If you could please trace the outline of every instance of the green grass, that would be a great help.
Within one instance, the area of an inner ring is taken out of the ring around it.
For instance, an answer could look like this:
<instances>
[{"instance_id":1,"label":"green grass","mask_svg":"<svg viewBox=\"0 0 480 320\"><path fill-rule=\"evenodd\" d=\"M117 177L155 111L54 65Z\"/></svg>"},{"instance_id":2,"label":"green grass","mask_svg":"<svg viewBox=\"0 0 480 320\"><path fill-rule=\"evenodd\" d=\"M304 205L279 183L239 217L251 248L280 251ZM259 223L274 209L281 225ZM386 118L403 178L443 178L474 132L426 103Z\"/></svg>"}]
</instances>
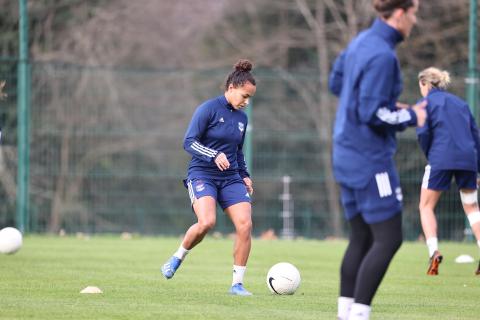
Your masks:
<instances>
[{"instance_id":1,"label":"green grass","mask_svg":"<svg viewBox=\"0 0 480 320\"><path fill-rule=\"evenodd\" d=\"M234 297L227 294L231 279L232 253L232 241L228 239L207 239L191 252L173 280L165 281L158 269L178 246L181 239L137 237L131 240L122 240L116 236L85 239L38 236L25 237L23 248L15 255L0 255L0 319L235 319L335 319L338 287L338 268L346 245L346 241L270 241L254 240L244 285L254 293L254 297ZM454 258L463 253L478 257L478 249L474 244L440 243L444 258L438 278L425 276L427 248L421 243L405 243L394 260L374 300L372 319L479 319L480 278L473 275L476 266L472 264L454 264ZM272 296L265 284L266 273L271 265L286 260L296 265L301 272L302 285L294 296ZM103 289L104 294L79 294L80 290L90 285Z\"/></svg>"}]
</instances>

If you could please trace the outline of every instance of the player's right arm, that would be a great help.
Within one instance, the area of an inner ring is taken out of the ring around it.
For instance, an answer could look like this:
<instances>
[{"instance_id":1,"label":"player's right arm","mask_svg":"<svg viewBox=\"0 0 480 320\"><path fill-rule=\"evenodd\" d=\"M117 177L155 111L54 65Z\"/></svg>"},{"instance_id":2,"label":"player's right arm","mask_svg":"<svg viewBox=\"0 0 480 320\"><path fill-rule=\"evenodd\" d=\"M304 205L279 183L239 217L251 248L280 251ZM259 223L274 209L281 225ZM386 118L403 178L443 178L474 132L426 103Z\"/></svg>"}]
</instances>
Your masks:
<instances>
[{"instance_id":1,"label":"player's right arm","mask_svg":"<svg viewBox=\"0 0 480 320\"><path fill-rule=\"evenodd\" d=\"M193 115L190 123L185 134L183 146L186 151L193 156L207 162L211 162L215 160L219 153L218 151L207 147L200 142L201 138L204 134L207 129L210 122L210 108L207 107L207 105L202 105L196 109Z\"/></svg>"},{"instance_id":2,"label":"player's right arm","mask_svg":"<svg viewBox=\"0 0 480 320\"><path fill-rule=\"evenodd\" d=\"M419 144L427 159L428 159L428 155L432 142L432 136L431 127L428 121L426 121L424 126L416 128L417 137ZM425 99L421 99L425 101L427 100Z\"/></svg>"},{"instance_id":3,"label":"player's right arm","mask_svg":"<svg viewBox=\"0 0 480 320\"><path fill-rule=\"evenodd\" d=\"M392 93L395 85L394 80L398 78L397 72L400 72L398 68L397 61L394 55L389 53L382 53L373 58L366 66L361 79L359 87L359 94L360 104L357 111L359 121L367 124L376 131L384 132L404 130L408 126L423 126L426 118L425 103L419 103L411 108L399 109L396 106L396 101L392 101Z\"/></svg>"}]
</instances>

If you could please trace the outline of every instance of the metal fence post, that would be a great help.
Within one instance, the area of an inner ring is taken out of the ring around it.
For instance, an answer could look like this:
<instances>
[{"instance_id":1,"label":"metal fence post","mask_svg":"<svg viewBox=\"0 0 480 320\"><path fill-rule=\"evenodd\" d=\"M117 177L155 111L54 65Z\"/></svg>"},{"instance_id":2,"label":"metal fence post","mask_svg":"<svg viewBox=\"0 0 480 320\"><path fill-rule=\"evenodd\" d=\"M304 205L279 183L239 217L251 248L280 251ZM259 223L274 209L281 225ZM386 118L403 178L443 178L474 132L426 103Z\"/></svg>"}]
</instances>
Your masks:
<instances>
[{"instance_id":1,"label":"metal fence post","mask_svg":"<svg viewBox=\"0 0 480 320\"><path fill-rule=\"evenodd\" d=\"M466 89L467 101L472 112L476 119L478 116L478 83L479 81L477 73L477 0L470 0L470 8L469 31L469 51L468 74L467 78L465 79L466 85ZM469 222L467 218L465 218L465 235L468 240L473 240L473 234Z\"/></svg>"},{"instance_id":2,"label":"metal fence post","mask_svg":"<svg viewBox=\"0 0 480 320\"><path fill-rule=\"evenodd\" d=\"M23 232L28 231L29 192L29 114L30 110L29 105L30 101L29 92L29 84L30 86L29 73L28 40L28 23L27 0L19 0L19 59L18 66L17 99L18 139L17 137L18 157L17 182L17 209L16 207L17 218L16 223L18 228Z\"/></svg>"},{"instance_id":3,"label":"metal fence post","mask_svg":"<svg viewBox=\"0 0 480 320\"><path fill-rule=\"evenodd\" d=\"M477 0L470 0L469 39L469 54L468 71L468 75L466 79L467 89L467 97L468 103L474 115L478 116L478 87L479 81L477 71L477 6Z\"/></svg>"},{"instance_id":4,"label":"metal fence post","mask_svg":"<svg viewBox=\"0 0 480 320\"><path fill-rule=\"evenodd\" d=\"M283 228L281 234L283 239L293 239L295 235L294 228L294 224L293 201L292 196L290 190L291 177L287 175L282 177L283 187L283 192L280 196L280 200L282 201L283 205L283 209L281 213L281 216L283 220Z\"/></svg>"}]
</instances>

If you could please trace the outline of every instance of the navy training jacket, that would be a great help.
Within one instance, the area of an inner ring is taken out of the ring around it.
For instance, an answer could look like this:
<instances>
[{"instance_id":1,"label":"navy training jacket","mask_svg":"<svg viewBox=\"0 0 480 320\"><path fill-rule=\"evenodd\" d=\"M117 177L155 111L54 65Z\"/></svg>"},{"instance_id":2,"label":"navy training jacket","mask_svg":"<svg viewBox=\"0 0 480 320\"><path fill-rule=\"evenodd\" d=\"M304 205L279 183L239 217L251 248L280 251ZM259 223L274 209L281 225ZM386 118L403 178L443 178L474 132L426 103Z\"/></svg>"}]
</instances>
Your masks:
<instances>
[{"instance_id":1,"label":"navy training jacket","mask_svg":"<svg viewBox=\"0 0 480 320\"><path fill-rule=\"evenodd\" d=\"M410 109L397 109L396 102L403 89L402 78L399 64L395 51L395 46L404 39L398 31L377 18L369 29L363 31L353 39L347 47L336 59L329 78L329 86L331 91L339 97L333 135L333 170L336 181L350 188L364 188L374 175L394 166L393 158L396 151L396 132L403 130L408 126L415 126L417 122L415 113Z\"/></svg>"},{"instance_id":2,"label":"navy training jacket","mask_svg":"<svg viewBox=\"0 0 480 320\"><path fill-rule=\"evenodd\" d=\"M241 110L235 110L227 101L224 94L203 103L195 110L185 135L183 144L184 148L192 157L188 167L188 179L199 178L230 179L240 176L242 178L249 176L242 149L244 142L248 121L247 115ZM219 170L214 161L217 155L222 152L226 155L230 164L229 169L222 171Z\"/></svg>"},{"instance_id":3,"label":"navy training jacket","mask_svg":"<svg viewBox=\"0 0 480 320\"><path fill-rule=\"evenodd\" d=\"M479 156L480 148L478 128L467 103L458 97L444 90L436 89L431 89L426 97L428 118L425 126L417 129L417 136L421 147L428 160L429 164L433 170L464 170L480 172L480 161Z\"/></svg>"}]
</instances>

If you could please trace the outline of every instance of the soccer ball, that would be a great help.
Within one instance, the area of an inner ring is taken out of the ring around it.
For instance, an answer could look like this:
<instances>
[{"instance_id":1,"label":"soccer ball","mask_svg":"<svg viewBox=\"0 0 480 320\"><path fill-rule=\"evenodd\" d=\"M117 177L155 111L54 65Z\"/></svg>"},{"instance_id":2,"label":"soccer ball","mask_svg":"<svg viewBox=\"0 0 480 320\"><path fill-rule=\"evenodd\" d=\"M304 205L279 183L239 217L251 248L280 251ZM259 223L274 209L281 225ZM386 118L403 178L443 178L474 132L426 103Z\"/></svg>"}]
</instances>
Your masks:
<instances>
[{"instance_id":1,"label":"soccer ball","mask_svg":"<svg viewBox=\"0 0 480 320\"><path fill-rule=\"evenodd\" d=\"M11 227L7 227L0 230L0 253L8 254L12 254L16 252L21 248L22 244L22 235L20 231L15 228Z\"/></svg>"},{"instance_id":2,"label":"soccer ball","mask_svg":"<svg viewBox=\"0 0 480 320\"><path fill-rule=\"evenodd\" d=\"M285 262L281 262L276 264L269 269L266 280L268 288L273 294L286 295L293 295L298 288L300 284L301 280L300 274L297 268L293 265L289 263Z\"/></svg>"}]
</instances>

